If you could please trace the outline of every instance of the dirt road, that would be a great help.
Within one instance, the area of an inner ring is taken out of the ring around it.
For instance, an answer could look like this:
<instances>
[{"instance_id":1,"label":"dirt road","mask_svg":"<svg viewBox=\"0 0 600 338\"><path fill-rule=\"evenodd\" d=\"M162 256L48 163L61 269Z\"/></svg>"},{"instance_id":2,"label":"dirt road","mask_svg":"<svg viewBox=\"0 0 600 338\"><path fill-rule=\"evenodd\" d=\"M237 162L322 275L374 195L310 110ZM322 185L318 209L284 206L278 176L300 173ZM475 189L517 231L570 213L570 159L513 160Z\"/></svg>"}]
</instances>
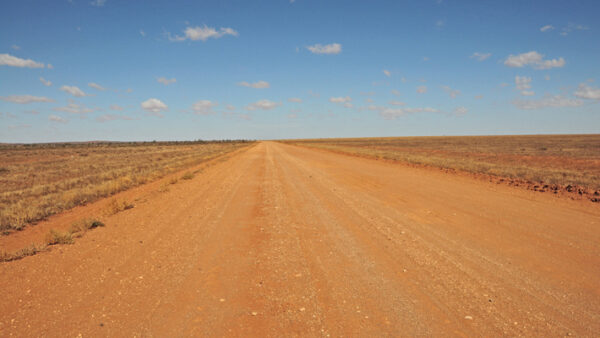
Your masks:
<instances>
[{"instance_id":1,"label":"dirt road","mask_svg":"<svg viewBox=\"0 0 600 338\"><path fill-rule=\"evenodd\" d=\"M577 202L444 173L269 142L263 142L204 171L193 179L173 185L169 191L152 194L137 203L136 207L107 218L105 227L91 231L73 245L55 246L51 251L17 261L0 264L0 336L259 336L376 336L453 335L598 336L600 332L600 208L591 202Z\"/></svg>"}]
</instances>

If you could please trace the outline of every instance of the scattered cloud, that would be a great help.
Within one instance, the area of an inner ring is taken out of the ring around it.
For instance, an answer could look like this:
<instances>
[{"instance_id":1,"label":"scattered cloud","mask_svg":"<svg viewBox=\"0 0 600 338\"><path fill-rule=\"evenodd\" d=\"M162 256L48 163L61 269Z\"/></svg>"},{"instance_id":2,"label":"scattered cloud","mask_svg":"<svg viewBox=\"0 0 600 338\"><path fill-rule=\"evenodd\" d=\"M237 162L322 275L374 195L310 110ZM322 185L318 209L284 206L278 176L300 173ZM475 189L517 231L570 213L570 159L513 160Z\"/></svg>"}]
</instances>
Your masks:
<instances>
[{"instance_id":1,"label":"scattered cloud","mask_svg":"<svg viewBox=\"0 0 600 338\"><path fill-rule=\"evenodd\" d=\"M42 63L34 61L30 59L23 59L13 56L9 54L0 54L0 66L8 66L24 68L45 68L45 65Z\"/></svg>"},{"instance_id":2,"label":"scattered cloud","mask_svg":"<svg viewBox=\"0 0 600 338\"><path fill-rule=\"evenodd\" d=\"M404 106L405 104L405 102L398 101L394 100L390 101L389 100L388 104L396 106Z\"/></svg>"},{"instance_id":3,"label":"scattered cloud","mask_svg":"<svg viewBox=\"0 0 600 338\"><path fill-rule=\"evenodd\" d=\"M291 102L297 103L301 103L304 101L300 98L296 98L292 97L293 98L288 98L288 100L286 101Z\"/></svg>"},{"instance_id":4,"label":"scattered cloud","mask_svg":"<svg viewBox=\"0 0 600 338\"><path fill-rule=\"evenodd\" d=\"M388 70L384 69L383 72L385 75L385 76L390 77L391 77L391 72Z\"/></svg>"},{"instance_id":5,"label":"scattered cloud","mask_svg":"<svg viewBox=\"0 0 600 338\"><path fill-rule=\"evenodd\" d=\"M281 105L281 102L275 102L265 99L264 99L248 105L247 104L246 109L250 111L261 110L270 110L275 108Z\"/></svg>"},{"instance_id":6,"label":"scattered cloud","mask_svg":"<svg viewBox=\"0 0 600 338\"><path fill-rule=\"evenodd\" d=\"M192 112L197 115L207 115L216 114L212 107L217 107L218 103L210 101L211 100L199 100L192 105Z\"/></svg>"},{"instance_id":7,"label":"scattered cloud","mask_svg":"<svg viewBox=\"0 0 600 338\"><path fill-rule=\"evenodd\" d=\"M165 85L169 85L173 83L176 83L176 78L166 79L168 78L163 77L159 77L158 79L157 77L157 82L161 83Z\"/></svg>"},{"instance_id":8,"label":"scattered cloud","mask_svg":"<svg viewBox=\"0 0 600 338\"><path fill-rule=\"evenodd\" d=\"M379 111L379 115L385 119L390 120L409 114L425 112L435 113L440 111L436 109L429 107L425 107L423 108L384 108Z\"/></svg>"},{"instance_id":9,"label":"scattered cloud","mask_svg":"<svg viewBox=\"0 0 600 338\"><path fill-rule=\"evenodd\" d=\"M551 79L549 75L545 75L544 78L546 81L550 81L550 79Z\"/></svg>"},{"instance_id":10,"label":"scattered cloud","mask_svg":"<svg viewBox=\"0 0 600 338\"><path fill-rule=\"evenodd\" d=\"M574 94L577 97L585 99L598 100L600 100L600 88L591 87L584 83L581 83L578 87Z\"/></svg>"},{"instance_id":11,"label":"scattered cloud","mask_svg":"<svg viewBox=\"0 0 600 338\"><path fill-rule=\"evenodd\" d=\"M394 96L401 96L401 92L395 89L392 89L391 92Z\"/></svg>"},{"instance_id":12,"label":"scattered cloud","mask_svg":"<svg viewBox=\"0 0 600 338\"><path fill-rule=\"evenodd\" d=\"M492 54L490 53L485 53L475 52L469 57L475 59L478 61L483 61L489 58Z\"/></svg>"},{"instance_id":13,"label":"scattered cloud","mask_svg":"<svg viewBox=\"0 0 600 338\"><path fill-rule=\"evenodd\" d=\"M25 113L35 115L39 115L39 111L33 110L28 110L26 111L22 111Z\"/></svg>"},{"instance_id":14,"label":"scattered cloud","mask_svg":"<svg viewBox=\"0 0 600 338\"><path fill-rule=\"evenodd\" d=\"M589 30L589 28L590 27L579 24L569 23L567 26L562 28L562 32L559 34L563 36L569 35L567 34L576 30Z\"/></svg>"},{"instance_id":15,"label":"scattered cloud","mask_svg":"<svg viewBox=\"0 0 600 338\"><path fill-rule=\"evenodd\" d=\"M145 31L140 29L139 32L142 37L145 37L146 35Z\"/></svg>"},{"instance_id":16,"label":"scattered cloud","mask_svg":"<svg viewBox=\"0 0 600 338\"><path fill-rule=\"evenodd\" d=\"M146 111L152 113L161 113L159 112L164 111L168 110L168 106L158 99L154 98L151 98L141 103L141 108Z\"/></svg>"},{"instance_id":17,"label":"scattered cloud","mask_svg":"<svg viewBox=\"0 0 600 338\"><path fill-rule=\"evenodd\" d=\"M544 55L539 53L535 51L531 51L526 53L515 55L509 55L505 61L504 64L509 67L514 67L521 68L527 66L531 66L535 69L546 69L563 67L565 64L565 60L561 57L557 59L545 60L543 59Z\"/></svg>"},{"instance_id":18,"label":"scattered cloud","mask_svg":"<svg viewBox=\"0 0 600 338\"><path fill-rule=\"evenodd\" d=\"M45 85L46 86L51 86L52 84L52 82L43 78L44 77L40 77L39 79L41 83Z\"/></svg>"},{"instance_id":19,"label":"scattered cloud","mask_svg":"<svg viewBox=\"0 0 600 338\"><path fill-rule=\"evenodd\" d=\"M331 97L330 96L329 101L333 103L338 103L342 104L351 102L352 101L351 97L347 96L345 97Z\"/></svg>"},{"instance_id":20,"label":"scattered cloud","mask_svg":"<svg viewBox=\"0 0 600 338\"><path fill-rule=\"evenodd\" d=\"M218 30L213 27L209 27L205 24L204 26L188 27L184 30L184 36L180 36L176 35L175 37L168 36L171 41L186 41L184 40L198 41L199 40L204 42L210 39L218 39L224 36L229 35L238 37L239 33L232 28L222 27Z\"/></svg>"},{"instance_id":21,"label":"scattered cloud","mask_svg":"<svg viewBox=\"0 0 600 338\"><path fill-rule=\"evenodd\" d=\"M14 44L10 47L14 50L20 50L21 48L21 47L15 44Z\"/></svg>"},{"instance_id":22,"label":"scattered cloud","mask_svg":"<svg viewBox=\"0 0 600 338\"><path fill-rule=\"evenodd\" d=\"M23 104L27 104L37 102L54 102L54 100L46 97L41 97L29 95L10 95L12 96L0 97L0 101L1 100L14 103Z\"/></svg>"},{"instance_id":23,"label":"scattered cloud","mask_svg":"<svg viewBox=\"0 0 600 338\"><path fill-rule=\"evenodd\" d=\"M48 118L48 120L52 122L62 123L66 123L69 121L59 116L55 115L50 115Z\"/></svg>"},{"instance_id":24,"label":"scattered cloud","mask_svg":"<svg viewBox=\"0 0 600 338\"><path fill-rule=\"evenodd\" d=\"M453 99L457 97L457 96L461 94L461 91L456 89L454 89L448 86L442 86L442 89Z\"/></svg>"},{"instance_id":25,"label":"scattered cloud","mask_svg":"<svg viewBox=\"0 0 600 338\"><path fill-rule=\"evenodd\" d=\"M69 100L69 104L66 106L53 108L54 111L67 112L67 113L79 115L83 117L84 116L88 113L90 113L94 111L94 109L89 108L82 104L80 104L73 100Z\"/></svg>"},{"instance_id":26,"label":"scattered cloud","mask_svg":"<svg viewBox=\"0 0 600 338\"><path fill-rule=\"evenodd\" d=\"M422 94L426 93L427 91L427 87L423 85L422 86L418 86L416 90L417 93Z\"/></svg>"},{"instance_id":27,"label":"scattered cloud","mask_svg":"<svg viewBox=\"0 0 600 338\"><path fill-rule=\"evenodd\" d=\"M96 121L101 123L110 121L121 120L133 120L133 118L129 116L124 115L110 114L104 114L102 115L97 117L96 120Z\"/></svg>"},{"instance_id":28,"label":"scattered cloud","mask_svg":"<svg viewBox=\"0 0 600 338\"><path fill-rule=\"evenodd\" d=\"M237 83L238 86L240 86L258 89L262 89L269 88L270 86L270 84L268 82L264 81L260 81L253 83L249 83L244 81L242 82Z\"/></svg>"},{"instance_id":29,"label":"scattered cloud","mask_svg":"<svg viewBox=\"0 0 600 338\"><path fill-rule=\"evenodd\" d=\"M95 89L102 91L104 91L107 89L98 84L91 82L92 83L88 83L88 86Z\"/></svg>"},{"instance_id":30,"label":"scattered cloud","mask_svg":"<svg viewBox=\"0 0 600 338\"><path fill-rule=\"evenodd\" d=\"M544 32L549 31L554 29L555 28L551 25L546 25L540 28L541 33L542 32Z\"/></svg>"},{"instance_id":31,"label":"scattered cloud","mask_svg":"<svg viewBox=\"0 0 600 338\"><path fill-rule=\"evenodd\" d=\"M550 107L575 107L583 105L585 103L579 99L574 99L565 97L561 95L552 95L546 94L543 98L535 100L525 100L517 99L512 102L517 108L525 110L533 110L545 108Z\"/></svg>"},{"instance_id":32,"label":"scattered cloud","mask_svg":"<svg viewBox=\"0 0 600 338\"><path fill-rule=\"evenodd\" d=\"M124 109L123 107L116 104L114 104L109 107L111 110L118 111L123 111Z\"/></svg>"},{"instance_id":33,"label":"scattered cloud","mask_svg":"<svg viewBox=\"0 0 600 338\"><path fill-rule=\"evenodd\" d=\"M457 116L462 116L466 114L467 114L468 110L466 107L462 106L461 106L454 109L454 115Z\"/></svg>"},{"instance_id":34,"label":"scattered cloud","mask_svg":"<svg viewBox=\"0 0 600 338\"><path fill-rule=\"evenodd\" d=\"M93 0L93 1L89 3L93 6L99 7L103 7L105 5L106 1L107 0Z\"/></svg>"},{"instance_id":35,"label":"scattered cloud","mask_svg":"<svg viewBox=\"0 0 600 338\"><path fill-rule=\"evenodd\" d=\"M516 89L520 91L521 91L521 95L526 96L531 96L535 95L535 92L531 91L528 90L531 89L531 81L532 81L531 77L525 77L515 76L515 81Z\"/></svg>"},{"instance_id":36,"label":"scattered cloud","mask_svg":"<svg viewBox=\"0 0 600 338\"><path fill-rule=\"evenodd\" d=\"M333 43L325 45L317 44L310 46L305 47L311 52L315 54L339 54L342 50L342 45L338 43Z\"/></svg>"},{"instance_id":37,"label":"scattered cloud","mask_svg":"<svg viewBox=\"0 0 600 338\"><path fill-rule=\"evenodd\" d=\"M61 87L60 90L70 94L76 97L83 97L87 95L79 88L75 86L69 86L65 85Z\"/></svg>"},{"instance_id":38,"label":"scattered cloud","mask_svg":"<svg viewBox=\"0 0 600 338\"><path fill-rule=\"evenodd\" d=\"M290 119L296 119L298 117L296 113L291 113L286 116Z\"/></svg>"},{"instance_id":39,"label":"scattered cloud","mask_svg":"<svg viewBox=\"0 0 600 338\"><path fill-rule=\"evenodd\" d=\"M483 99L484 95L480 95L482 94L474 96L474 99L480 100L478 99Z\"/></svg>"},{"instance_id":40,"label":"scattered cloud","mask_svg":"<svg viewBox=\"0 0 600 338\"><path fill-rule=\"evenodd\" d=\"M437 22L436 20L436 25L437 27L441 27L445 26L445 20L438 20Z\"/></svg>"}]
</instances>

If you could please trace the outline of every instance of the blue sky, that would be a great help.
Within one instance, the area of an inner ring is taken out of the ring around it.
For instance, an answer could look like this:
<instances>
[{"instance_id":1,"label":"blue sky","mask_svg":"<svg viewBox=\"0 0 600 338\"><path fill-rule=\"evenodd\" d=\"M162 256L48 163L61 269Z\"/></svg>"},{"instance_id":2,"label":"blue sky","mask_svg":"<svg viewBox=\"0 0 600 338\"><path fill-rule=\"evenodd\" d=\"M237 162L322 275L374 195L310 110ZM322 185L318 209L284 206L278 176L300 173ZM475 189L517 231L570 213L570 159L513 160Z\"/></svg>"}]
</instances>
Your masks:
<instances>
[{"instance_id":1,"label":"blue sky","mask_svg":"<svg viewBox=\"0 0 600 338\"><path fill-rule=\"evenodd\" d=\"M599 33L600 1L459 1L455 0L375 1L278 0L274 1L192 1L78 0L34 1L22 0L2 3L0 14L0 142L37 142L106 140L274 139L281 138L569 133L600 133L600 42Z\"/></svg>"}]
</instances>

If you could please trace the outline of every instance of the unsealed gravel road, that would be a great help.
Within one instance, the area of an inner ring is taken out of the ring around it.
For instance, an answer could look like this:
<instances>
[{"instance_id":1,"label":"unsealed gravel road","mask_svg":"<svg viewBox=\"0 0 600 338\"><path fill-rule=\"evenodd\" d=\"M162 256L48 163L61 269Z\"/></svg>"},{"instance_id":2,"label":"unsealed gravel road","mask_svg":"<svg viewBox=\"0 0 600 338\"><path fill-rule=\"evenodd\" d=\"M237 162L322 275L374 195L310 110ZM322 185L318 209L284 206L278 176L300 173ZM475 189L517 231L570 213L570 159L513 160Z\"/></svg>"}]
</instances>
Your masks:
<instances>
[{"instance_id":1,"label":"unsealed gravel road","mask_svg":"<svg viewBox=\"0 0 600 338\"><path fill-rule=\"evenodd\" d=\"M71 245L56 246L49 252L0 265L0 336L235 336L462 336L600 336L600 208L591 202L573 201L433 170L415 168L271 142L263 142L210 167L192 179L143 195L134 208L106 218L106 227L93 230ZM86 207L76 212L86 215Z\"/></svg>"}]
</instances>

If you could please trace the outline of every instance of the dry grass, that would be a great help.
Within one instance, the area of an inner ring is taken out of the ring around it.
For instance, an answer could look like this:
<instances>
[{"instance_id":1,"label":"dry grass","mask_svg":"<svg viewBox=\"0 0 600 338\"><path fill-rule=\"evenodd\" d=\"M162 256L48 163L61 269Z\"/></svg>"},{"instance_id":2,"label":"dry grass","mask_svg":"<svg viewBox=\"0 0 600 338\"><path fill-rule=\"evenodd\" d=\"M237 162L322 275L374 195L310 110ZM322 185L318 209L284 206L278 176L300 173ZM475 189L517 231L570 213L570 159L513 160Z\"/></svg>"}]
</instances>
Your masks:
<instances>
[{"instance_id":1,"label":"dry grass","mask_svg":"<svg viewBox=\"0 0 600 338\"><path fill-rule=\"evenodd\" d=\"M5 251L0 251L0 262L7 262L21 259L28 256L32 256L40 252L47 250L47 246L45 245L40 246L32 244L32 245L11 253L3 252Z\"/></svg>"},{"instance_id":2,"label":"dry grass","mask_svg":"<svg viewBox=\"0 0 600 338\"><path fill-rule=\"evenodd\" d=\"M579 186L594 190L600 189L600 135L530 135L528 136L480 136L458 137L409 137L387 138L325 139L301 140L287 140L282 142L313 147L355 155L458 170L473 173L490 175L565 186Z\"/></svg>"},{"instance_id":3,"label":"dry grass","mask_svg":"<svg viewBox=\"0 0 600 338\"><path fill-rule=\"evenodd\" d=\"M29 224L34 223L56 213L106 197L127 189L156 179L170 173L190 167L248 145L248 142L179 142L153 143L100 143L64 144L0 145L0 232L5 234L22 229Z\"/></svg>"}]
</instances>

